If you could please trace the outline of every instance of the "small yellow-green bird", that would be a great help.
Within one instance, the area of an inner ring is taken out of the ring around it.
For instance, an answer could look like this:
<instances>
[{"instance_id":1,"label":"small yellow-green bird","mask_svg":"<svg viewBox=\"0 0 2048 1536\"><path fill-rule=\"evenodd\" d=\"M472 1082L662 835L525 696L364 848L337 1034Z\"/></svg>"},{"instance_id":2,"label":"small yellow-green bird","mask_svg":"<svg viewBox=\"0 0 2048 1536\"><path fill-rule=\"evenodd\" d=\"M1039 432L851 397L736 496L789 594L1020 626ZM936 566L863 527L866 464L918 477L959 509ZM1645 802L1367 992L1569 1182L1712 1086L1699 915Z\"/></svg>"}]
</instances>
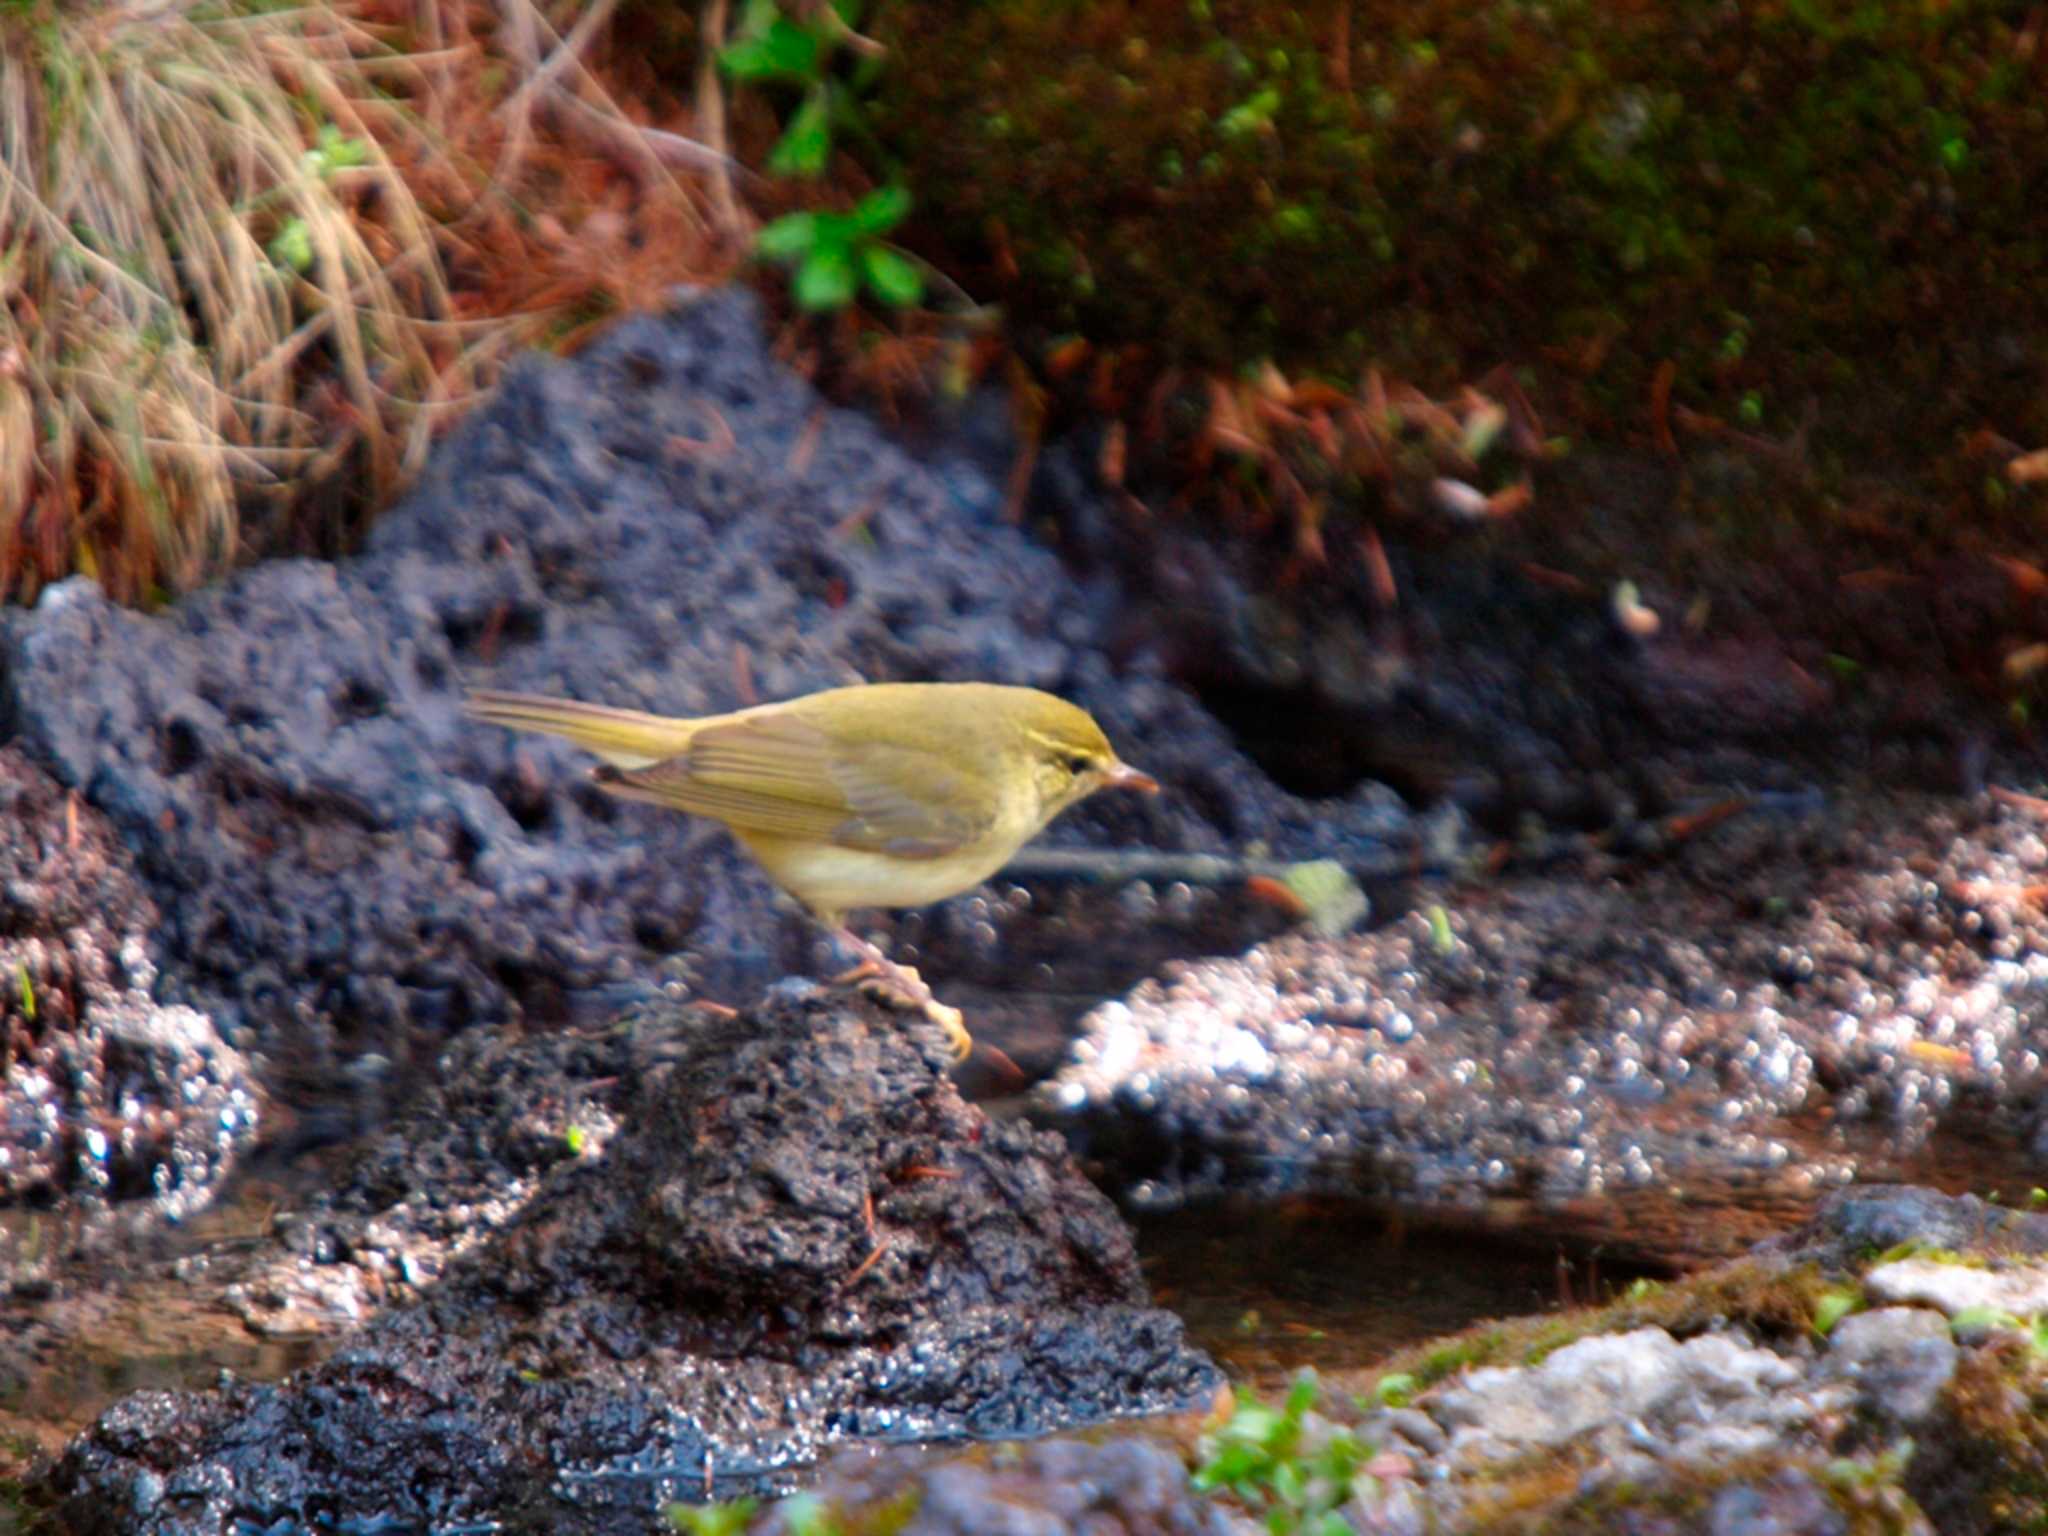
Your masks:
<instances>
[{"instance_id":1,"label":"small yellow-green bird","mask_svg":"<svg viewBox=\"0 0 2048 1536\"><path fill-rule=\"evenodd\" d=\"M850 908L921 906L958 893L988 878L1062 811L1104 786L1157 791L1156 780L1119 760L1095 719L1068 701L1029 687L965 684L873 684L840 688L720 715L683 719L542 696L479 690L468 694L467 711L480 721L567 738L605 760L593 777L608 792L719 820L782 888L864 959L858 971L943 1024L959 1056L972 1047L959 1012L938 1002L914 970L896 964L845 925Z\"/></svg>"}]
</instances>

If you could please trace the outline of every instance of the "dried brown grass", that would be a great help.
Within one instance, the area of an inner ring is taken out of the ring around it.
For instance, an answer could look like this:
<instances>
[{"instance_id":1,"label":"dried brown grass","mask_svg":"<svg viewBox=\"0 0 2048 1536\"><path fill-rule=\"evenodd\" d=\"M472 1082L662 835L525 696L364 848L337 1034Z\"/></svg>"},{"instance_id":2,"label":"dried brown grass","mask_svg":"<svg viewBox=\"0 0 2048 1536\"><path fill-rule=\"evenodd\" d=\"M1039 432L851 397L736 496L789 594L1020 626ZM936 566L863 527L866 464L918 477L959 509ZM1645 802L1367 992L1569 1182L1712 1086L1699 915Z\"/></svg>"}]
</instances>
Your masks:
<instances>
[{"instance_id":1,"label":"dried brown grass","mask_svg":"<svg viewBox=\"0 0 2048 1536\"><path fill-rule=\"evenodd\" d=\"M21 600L73 570L96 575L117 599L143 601L198 584L250 548L333 547L420 467L434 433L486 387L498 360L521 338L564 339L598 316L716 267L722 246L696 208L702 194L676 166L695 150L686 138L630 122L581 63L591 28L564 36L530 0L485 9L445 0L243 11L185 0L65 6L44 1L0 14L0 596Z\"/></svg>"}]
</instances>

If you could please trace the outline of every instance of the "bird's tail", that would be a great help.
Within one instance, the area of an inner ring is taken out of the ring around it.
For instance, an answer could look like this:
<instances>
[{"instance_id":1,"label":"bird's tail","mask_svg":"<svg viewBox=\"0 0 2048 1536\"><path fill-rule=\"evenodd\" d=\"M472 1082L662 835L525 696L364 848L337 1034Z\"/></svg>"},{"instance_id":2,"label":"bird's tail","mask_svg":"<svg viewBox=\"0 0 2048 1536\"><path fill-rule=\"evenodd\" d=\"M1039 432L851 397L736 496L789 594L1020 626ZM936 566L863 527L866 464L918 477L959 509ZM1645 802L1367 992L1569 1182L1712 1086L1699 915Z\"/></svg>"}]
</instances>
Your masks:
<instances>
[{"instance_id":1,"label":"bird's tail","mask_svg":"<svg viewBox=\"0 0 2048 1536\"><path fill-rule=\"evenodd\" d=\"M619 769L644 769L685 752L700 722L544 696L476 689L466 696L466 712L478 720L514 729L539 732L571 740Z\"/></svg>"}]
</instances>

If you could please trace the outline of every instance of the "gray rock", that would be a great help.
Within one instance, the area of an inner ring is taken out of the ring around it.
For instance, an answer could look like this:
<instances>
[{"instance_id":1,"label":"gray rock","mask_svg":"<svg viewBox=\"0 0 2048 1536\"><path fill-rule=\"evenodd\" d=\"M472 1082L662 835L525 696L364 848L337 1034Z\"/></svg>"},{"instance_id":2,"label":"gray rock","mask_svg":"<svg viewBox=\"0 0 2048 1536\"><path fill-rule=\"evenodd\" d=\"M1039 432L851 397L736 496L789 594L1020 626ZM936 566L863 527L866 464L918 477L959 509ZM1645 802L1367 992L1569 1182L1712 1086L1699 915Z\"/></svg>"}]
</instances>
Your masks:
<instances>
[{"instance_id":1,"label":"gray rock","mask_svg":"<svg viewBox=\"0 0 2048 1536\"><path fill-rule=\"evenodd\" d=\"M1397 822L1383 794L1309 807L1275 791L1190 697L1141 660L1118 677L1096 643L1118 612L1111 592L1070 581L1054 556L1004 520L1002 486L959 464L932 472L770 359L754 299L736 289L682 296L668 314L631 318L575 359L521 361L493 400L440 448L422 485L377 523L362 554L331 564L288 560L251 567L154 615L114 609L82 578L49 589L34 610L0 616L3 704L27 750L114 821L162 910L155 936L168 1000L190 1002L315 1085L370 1050L403 1069L436 1038L473 1021L603 1019L623 986L654 980L666 956L685 951L698 984L731 997L818 961L816 936L713 826L604 797L575 748L472 725L458 711L465 684L537 690L673 713L699 713L859 680L987 679L1057 689L1093 709L1120 747L1170 785L1165 797L1086 806L1058 827L1060 839L1206 849L1262 838L1284 857L1333 853Z\"/></svg>"},{"instance_id":2,"label":"gray rock","mask_svg":"<svg viewBox=\"0 0 2048 1536\"><path fill-rule=\"evenodd\" d=\"M1789 1468L1768 1482L1740 1484L1719 1490L1709 1507L1706 1522L1707 1536L1846 1536L1848 1519L1807 1473Z\"/></svg>"},{"instance_id":3,"label":"gray rock","mask_svg":"<svg viewBox=\"0 0 2048 1536\"><path fill-rule=\"evenodd\" d=\"M1476 1369L1426 1403L1437 1420L1451 1430L1451 1453L1467 1464L1573 1443L1599 1431L1660 1446L1679 1436L1764 1426L1782 1414L1769 1395L1802 1381L1801 1369L1777 1354L1722 1335L1707 1335L1681 1344L1661 1329L1645 1328L1625 1334L1588 1337L1562 1347L1535 1367ZM1727 1446L1701 1442L1702 1452L1726 1451Z\"/></svg>"},{"instance_id":4,"label":"gray rock","mask_svg":"<svg viewBox=\"0 0 2048 1536\"><path fill-rule=\"evenodd\" d=\"M1263 1530L1192 1490L1179 1455L1168 1445L1135 1436L1097 1443L1058 1438L946 1456L900 1450L837 1456L824 1465L813 1495L819 1503L851 1513L843 1528L862 1529L883 1524L882 1510L910 1500L915 1510L899 1528L904 1536L1201 1536ZM757 1536L789 1536L797 1527L785 1507L756 1523Z\"/></svg>"},{"instance_id":5,"label":"gray rock","mask_svg":"<svg viewBox=\"0 0 2048 1536\"><path fill-rule=\"evenodd\" d=\"M1971 1195L1952 1196L1927 1187L1898 1185L1861 1185L1829 1193L1806 1225L1766 1244L1764 1249L1797 1260L1810 1260L1837 1270L1863 1269L1871 1255L1912 1243L1966 1252L1995 1240L2000 1247L2024 1253L2048 1253L2048 1215L1991 1204Z\"/></svg>"},{"instance_id":6,"label":"gray rock","mask_svg":"<svg viewBox=\"0 0 2048 1536\"><path fill-rule=\"evenodd\" d=\"M1974 1264L1945 1263L1923 1258L1907 1258L1872 1268L1864 1276L1865 1289L1878 1300L1896 1303L1917 1303L1933 1307L1950 1318L1969 1310L1992 1311L2027 1320L2048 1311L2048 1264L2000 1264L1993 1268Z\"/></svg>"},{"instance_id":7,"label":"gray rock","mask_svg":"<svg viewBox=\"0 0 2048 1536\"><path fill-rule=\"evenodd\" d=\"M1905 1426L1925 1421L1938 1405L1941 1391L1953 1377L1960 1353L1941 1314L1920 1307L1886 1307L1842 1318L1829 1335L1827 1361L1830 1370L1841 1372L1858 1385L1863 1404L1875 1413Z\"/></svg>"}]
</instances>

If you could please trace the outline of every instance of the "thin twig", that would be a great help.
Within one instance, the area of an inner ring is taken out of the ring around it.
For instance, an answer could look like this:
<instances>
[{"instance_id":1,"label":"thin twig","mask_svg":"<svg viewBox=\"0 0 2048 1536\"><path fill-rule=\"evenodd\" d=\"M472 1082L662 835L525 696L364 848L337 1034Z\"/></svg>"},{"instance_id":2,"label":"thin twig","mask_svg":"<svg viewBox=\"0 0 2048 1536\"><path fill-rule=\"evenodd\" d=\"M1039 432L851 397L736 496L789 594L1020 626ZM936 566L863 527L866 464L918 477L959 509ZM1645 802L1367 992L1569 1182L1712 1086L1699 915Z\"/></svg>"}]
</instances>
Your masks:
<instances>
[{"instance_id":1,"label":"thin twig","mask_svg":"<svg viewBox=\"0 0 2048 1536\"><path fill-rule=\"evenodd\" d=\"M724 46L729 0L707 0L702 23L698 77L699 126L707 147L717 158L709 173L714 218L721 232L736 238L744 233L743 221L727 170L729 141L725 106L717 59Z\"/></svg>"}]
</instances>

